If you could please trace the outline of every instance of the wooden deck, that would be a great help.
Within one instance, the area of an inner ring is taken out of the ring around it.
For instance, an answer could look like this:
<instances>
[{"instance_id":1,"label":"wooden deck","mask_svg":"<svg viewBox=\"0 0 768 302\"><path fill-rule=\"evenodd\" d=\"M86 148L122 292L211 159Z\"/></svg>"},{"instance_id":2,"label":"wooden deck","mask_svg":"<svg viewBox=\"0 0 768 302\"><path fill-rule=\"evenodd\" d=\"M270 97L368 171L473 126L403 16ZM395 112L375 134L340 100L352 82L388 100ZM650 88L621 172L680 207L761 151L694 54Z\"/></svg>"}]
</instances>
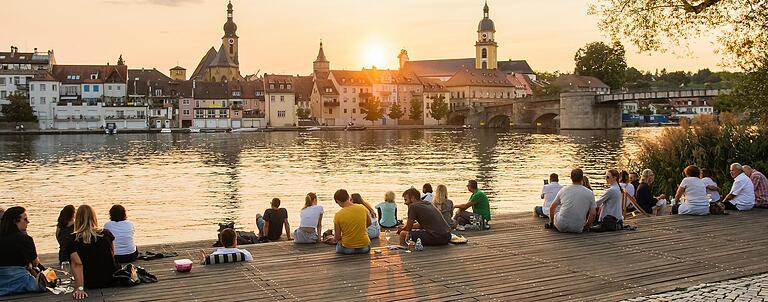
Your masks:
<instances>
[{"instance_id":1,"label":"wooden deck","mask_svg":"<svg viewBox=\"0 0 768 302\"><path fill-rule=\"evenodd\" d=\"M246 300L345 301L580 301L611 301L662 292L704 283L768 272L768 210L757 209L746 213L732 213L726 216L692 217L668 216L644 218L630 222L638 230L608 233L562 234L542 229L543 221L526 214L496 215L492 231L465 232L470 239L469 244L443 247L429 247L423 252L343 256L335 254L332 245L299 246L286 242L244 246L256 257L254 262L205 266L196 264L191 273L173 272L172 259L136 262L158 276L161 282L129 288L115 288L89 291L91 301L234 301ZM200 247L210 251L210 242L194 242L148 247L144 249L175 251L183 258L197 259ZM37 294L2 297L0 301L73 301L70 295ZM55 254L42 256L44 262L55 262Z\"/></svg>"}]
</instances>

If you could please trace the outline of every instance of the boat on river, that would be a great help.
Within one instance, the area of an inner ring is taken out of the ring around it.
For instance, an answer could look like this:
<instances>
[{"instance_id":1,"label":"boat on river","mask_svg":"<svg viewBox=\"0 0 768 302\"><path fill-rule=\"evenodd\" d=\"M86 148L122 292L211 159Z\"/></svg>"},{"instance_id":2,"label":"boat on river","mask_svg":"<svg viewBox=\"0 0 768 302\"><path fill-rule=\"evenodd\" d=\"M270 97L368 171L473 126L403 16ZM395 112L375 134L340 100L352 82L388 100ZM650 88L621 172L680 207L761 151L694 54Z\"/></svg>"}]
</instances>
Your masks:
<instances>
[{"instance_id":1,"label":"boat on river","mask_svg":"<svg viewBox=\"0 0 768 302\"><path fill-rule=\"evenodd\" d=\"M202 131L198 128L190 128L187 130L191 133L199 133Z\"/></svg>"},{"instance_id":2,"label":"boat on river","mask_svg":"<svg viewBox=\"0 0 768 302\"><path fill-rule=\"evenodd\" d=\"M321 130L321 128L316 126L314 127L312 127L306 128L306 131L317 131Z\"/></svg>"},{"instance_id":3,"label":"boat on river","mask_svg":"<svg viewBox=\"0 0 768 302\"><path fill-rule=\"evenodd\" d=\"M161 129L160 133L165 133L167 134L172 133L171 129L169 128L165 128Z\"/></svg>"},{"instance_id":4,"label":"boat on river","mask_svg":"<svg viewBox=\"0 0 768 302\"><path fill-rule=\"evenodd\" d=\"M366 130L366 127L364 126L352 126L348 127L346 127L345 126L344 131L361 131Z\"/></svg>"},{"instance_id":5,"label":"boat on river","mask_svg":"<svg viewBox=\"0 0 768 302\"><path fill-rule=\"evenodd\" d=\"M234 129L230 132L236 133L247 132L258 132L262 130L258 128L236 128L238 129Z\"/></svg>"}]
</instances>

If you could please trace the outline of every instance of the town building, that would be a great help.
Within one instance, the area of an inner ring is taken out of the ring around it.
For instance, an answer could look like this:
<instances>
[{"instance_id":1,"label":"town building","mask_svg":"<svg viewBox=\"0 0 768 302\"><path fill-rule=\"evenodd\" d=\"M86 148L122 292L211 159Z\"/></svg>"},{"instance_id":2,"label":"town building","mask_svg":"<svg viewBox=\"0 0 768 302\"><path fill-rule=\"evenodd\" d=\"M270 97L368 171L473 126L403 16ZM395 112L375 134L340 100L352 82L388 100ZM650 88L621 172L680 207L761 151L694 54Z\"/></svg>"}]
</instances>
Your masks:
<instances>
[{"instance_id":1,"label":"town building","mask_svg":"<svg viewBox=\"0 0 768 302\"><path fill-rule=\"evenodd\" d=\"M31 52L19 52L17 47L11 45L10 52L0 52L0 105L8 104L8 96L16 94L28 95L30 82L36 74L42 71L51 71L56 61L52 49L45 52L38 52L37 47Z\"/></svg>"},{"instance_id":2,"label":"town building","mask_svg":"<svg viewBox=\"0 0 768 302\"><path fill-rule=\"evenodd\" d=\"M37 117L40 129L52 129L54 126L54 119L56 107L59 99L59 92L60 82L52 76L52 74L48 71L40 71L29 81L29 102L35 116Z\"/></svg>"},{"instance_id":3,"label":"town building","mask_svg":"<svg viewBox=\"0 0 768 302\"><path fill-rule=\"evenodd\" d=\"M128 69L128 99L129 103L140 104L147 104L148 108L148 122L149 128L176 128L180 127L179 106L181 98L191 97L191 86L184 81L177 81L155 69ZM174 69L170 69L173 75Z\"/></svg>"},{"instance_id":4,"label":"town building","mask_svg":"<svg viewBox=\"0 0 768 302\"><path fill-rule=\"evenodd\" d=\"M315 78L312 92L310 105L312 116L318 124L329 126L342 125L341 119L337 124L337 115L339 111L340 105L339 99L340 95L332 80L326 79Z\"/></svg>"},{"instance_id":5,"label":"town building","mask_svg":"<svg viewBox=\"0 0 768 302\"><path fill-rule=\"evenodd\" d=\"M194 105L193 112L194 116L193 123L193 128L204 129L230 129L232 126L230 115L229 91L227 83L219 82L193 82L194 86Z\"/></svg>"},{"instance_id":6,"label":"town building","mask_svg":"<svg viewBox=\"0 0 768 302\"><path fill-rule=\"evenodd\" d=\"M298 125L297 108L294 83L295 85L296 77L289 75L283 75L269 74L264 76L267 120L270 127L288 127Z\"/></svg>"},{"instance_id":7,"label":"town building","mask_svg":"<svg viewBox=\"0 0 768 302\"><path fill-rule=\"evenodd\" d=\"M338 110L334 110L334 122L336 126L349 124L358 125L363 125L365 121L363 120L364 115L360 110L360 103L367 94L372 93L372 86L369 78L363 71L331 70L329 77L339 94L339 105Z\"/></svg>"},{"instance_id":8,"label":"town building","mask_svg":"<svg viewBox=\"0 0 768 302\"><path fill-rule=\"evenodd\" d=\"M686 118L691 119L698 115L705 114L711 115L715 113L714 110L714 104L713 99L709 98L702 98L695 97L691 98L687 98L675 99L670 100L670 104L673 109L673 113L675 117L680 118Z\"/></svg>"},{"instance_id":9,"label":"town building","mask_svg":"<svg viewBox=\"0 0 768 302\"><path fill-rule=\"evenodd\" d=\"M594 92L598 94L610 94L610 87L599 79L592 76L585 76L570 74L562 74L550 84L559 87L562 92Z\"/></svg>"},{"instance_id":10,"label":"town building","mask_svg":"<svg viewBox=\"0 0 768 302\"><path fill-rule=\"evenodd\" d=\"M220 82L243 81L244 79L240 73L239 66L239 38L236 33L237 27L233 18L233 6L231 2L227 5L227 20L223 27L224 33L221 39L222 41L218 51L212 46L203 57L190 77L193 80L211 82Z\"/></svg>"},{"instance_id":11,"label":"town building","mask_svg":"<svg viewBox=\"0 0 768 302\"><path fill-rule=\"evenodd\" d=\"M451 98L450 90L445 86L445 82L435 79L423 78L421 81L423 85L423 105L424 103L423 111L424 115L423 122L424 125L433 125L446 124L447 120L447 116L439 120L434 119L431 114L433 107L433 103L438 100L440 100L445 103L448 109L450 110Z\"/></svg>"}]
</instances>

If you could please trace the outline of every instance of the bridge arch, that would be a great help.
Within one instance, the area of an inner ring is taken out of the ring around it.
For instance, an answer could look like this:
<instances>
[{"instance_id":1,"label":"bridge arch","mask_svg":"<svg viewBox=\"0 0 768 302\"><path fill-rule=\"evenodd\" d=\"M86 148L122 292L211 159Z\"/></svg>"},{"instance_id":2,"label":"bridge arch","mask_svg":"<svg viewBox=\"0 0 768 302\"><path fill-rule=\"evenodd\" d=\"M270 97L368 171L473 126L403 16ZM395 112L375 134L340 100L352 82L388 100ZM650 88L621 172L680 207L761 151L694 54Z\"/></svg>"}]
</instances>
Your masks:
<instances>
[{"instance_id":1,"label":"bridge arch","mask_svg":"<svg viewBox=\"0 0 768 302\"><path fill-rule=\"evenodd\" d=\"M465 115L457 114L456 115L452 115L448 120L448 124L451 125L465 125L466 123L466 117Z\"/></svg>"},{"instance_id":2,"label":"bridge arch","mask_svg":"<svg viewBox=\"0 0 768 302\"><path fill-rule=\"evenodd\" d=\"M505 114L498 114L489 119L487 125L488 128L498 128L507 129L510 127L511 117Z\"/></svg>"},{"instance_id":3,"label":"bridge arch","mask_svg":"<svg viewBox=\"0 0 768 302\"><path fill-rule=\"evenodd\" d=\"M538 128L555 129L559 128L559 114L550 112L546 113L540 115L535 118L532 124L534 127Z\"/></svg>"}]
</instances>

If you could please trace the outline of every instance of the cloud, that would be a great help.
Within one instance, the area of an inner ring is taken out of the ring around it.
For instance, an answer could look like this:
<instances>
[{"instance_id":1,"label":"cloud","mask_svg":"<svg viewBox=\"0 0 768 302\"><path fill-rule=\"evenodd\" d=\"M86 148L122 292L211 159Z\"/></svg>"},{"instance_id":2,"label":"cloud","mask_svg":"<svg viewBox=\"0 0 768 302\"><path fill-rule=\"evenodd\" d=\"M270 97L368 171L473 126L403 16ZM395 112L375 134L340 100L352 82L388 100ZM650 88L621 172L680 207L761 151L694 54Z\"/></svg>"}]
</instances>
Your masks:
<instances>
[{"instance_id":1,"label":"cloud","mask_svg":"<svg viewBox=\"0 0 768 302\"><path fill-rule=\"evenodd\" d=\"M131 4L145 4L162 6L173 7L177 7L189 4L194 4L202 2L204 0L104 0L103 2L110 4L120 5Z\"/></svg>"}]
</instances>

